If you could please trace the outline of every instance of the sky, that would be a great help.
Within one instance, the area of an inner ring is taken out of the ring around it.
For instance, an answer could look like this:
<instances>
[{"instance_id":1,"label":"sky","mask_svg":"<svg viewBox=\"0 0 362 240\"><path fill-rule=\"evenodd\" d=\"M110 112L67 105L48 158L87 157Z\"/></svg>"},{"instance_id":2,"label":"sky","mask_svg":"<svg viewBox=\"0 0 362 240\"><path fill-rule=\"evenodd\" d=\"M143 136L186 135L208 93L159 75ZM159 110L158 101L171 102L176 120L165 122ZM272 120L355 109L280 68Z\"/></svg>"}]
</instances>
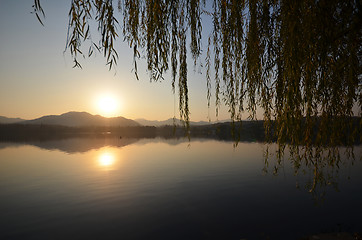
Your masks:
<instances>
[{"instance_id":1,"label":"sky","mask_svg":"<svg viewBox=\"0 0 362 240\"><path fill-rule=\"evenodd\" d=\"M70 0L53 0L41 1L45 14L44 27L39 23L35 15L31 14L33 0L0 0L0 116L13 117L19 117L25 119L32 119L47 115L56 115L71 111L83 111L108 117L121 116L132 119L143 118L151 120L164 120L174 116L179 117L178 94L172 94L170 71L165 75L165 79L160 82L151 82L147 73L145 60L141 59L138 65L140 80L136 80L133 71L133 54L127 43L122 41L122 36L116 44L119 55L118 65L110 72L102 55L98 53L95 57L79 59L83 69L72 68L73 64L70 52L64 52L66 41ZM188 74L190 117L191 121L212 120L230 119L226 108L221 108L219 116L215 117L215 108L213 103L210 108L207 107L205 69L195 70L189 55ZM108 109L103 109L107 101L113 106ZM96 30L90 33L96 35ZM200 59L204 60L205 56Z\"/></svg>"}]
</instances>

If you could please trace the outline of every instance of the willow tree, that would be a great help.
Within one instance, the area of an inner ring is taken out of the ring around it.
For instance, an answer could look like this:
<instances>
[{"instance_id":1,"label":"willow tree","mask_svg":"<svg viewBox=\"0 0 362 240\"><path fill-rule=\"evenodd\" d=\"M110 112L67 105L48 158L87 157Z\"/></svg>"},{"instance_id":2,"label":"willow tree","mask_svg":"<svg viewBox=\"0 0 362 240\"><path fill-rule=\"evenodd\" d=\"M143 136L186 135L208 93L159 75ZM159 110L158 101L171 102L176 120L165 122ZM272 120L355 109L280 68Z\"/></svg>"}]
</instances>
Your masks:
<instances>
[{"instance_id":1,"label":"willow tree","mask_svg":"<svg viewBox=\"0 0 362 240\"><path fill-rule=\"evenodd\" d=\"M362 9L360 0L306 0L302 1L276 0L216 0L210 1L190 0L72 0L69 15L67 47L73 57L74 67L81 67L78 56L91 55L95 50L102 52L111 70L117 62L118 56L115 46L117 38L124 39L133 50L134 72L138 80L137 62L141 56L140 52L144 52L151 81L163 79L164 74L170 69L172 90L178 89L180 117L188 124L189 113L187 71L188 73L187 58L191 57L195 63L204 62L206 75L207 97L209 106L213 89L217 110L222 103L227 106L232 120L236 121L241 119L241 114L246 112L254 120L257 109L264 111L265 128L268 136L276 136L278 142L282 144L287 142L293 145L321 145L336 146L342 143L350 143L361 137L360 130L362 122L353 124L353 107L357 108L361 117L362 98L361 67L362 50L361 43ZM39 0L35 0L33 10L41 23L44 13ZM90 28L91 20L98 24L99 41L94 42ZM212 24L212 31L205 37L202 31L203 24ZM202 37L206 38L208 45L202 46ZM119 11L121 17L117 20L115 11ZM83 50L86 43L89 48L86 54Z\"/></svg>"}]
</instances>

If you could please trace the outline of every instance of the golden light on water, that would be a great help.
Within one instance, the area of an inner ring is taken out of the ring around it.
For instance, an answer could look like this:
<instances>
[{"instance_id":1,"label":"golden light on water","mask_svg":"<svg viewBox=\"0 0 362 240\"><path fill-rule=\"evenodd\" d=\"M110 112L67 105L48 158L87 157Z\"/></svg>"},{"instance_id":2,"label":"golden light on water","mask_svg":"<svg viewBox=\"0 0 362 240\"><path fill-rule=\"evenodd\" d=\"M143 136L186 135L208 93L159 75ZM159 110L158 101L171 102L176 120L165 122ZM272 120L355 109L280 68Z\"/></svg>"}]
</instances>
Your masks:
<instances>
[{"instance_id":1,"label":"golden light on water","mask_svg":"<svg viewBox=\"0 0 362 240\"><path fill-rule=\"evenodd\" d=\"M115 164L116 160L115 155L110 152L104 152L100 154L98 158L98 165L103 168L108 169L112 167Z\"/></svg>"}]
</instances>

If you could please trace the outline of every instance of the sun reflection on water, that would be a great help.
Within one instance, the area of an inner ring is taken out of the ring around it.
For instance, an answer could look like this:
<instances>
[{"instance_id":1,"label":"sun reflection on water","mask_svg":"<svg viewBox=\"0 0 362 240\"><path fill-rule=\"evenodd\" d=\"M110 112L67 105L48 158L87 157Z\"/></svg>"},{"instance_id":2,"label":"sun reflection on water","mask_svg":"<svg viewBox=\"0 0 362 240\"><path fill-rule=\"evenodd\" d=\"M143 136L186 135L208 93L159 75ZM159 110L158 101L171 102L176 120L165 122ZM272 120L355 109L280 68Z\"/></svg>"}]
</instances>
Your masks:
<instances>
[{"instance_id":1,"label":"sun reflection on water","mask_svg":"<svg viewBox=\"0 0 362 240\"><path fill-rule=\"evenodd\" d=\"M116 156L113 152L109 151L104 151L106 152L102 152L98 157L98 163L99 167L101 167L105 169L108 169L113 168L116 162Z\"/></svg>"}]
</instances>

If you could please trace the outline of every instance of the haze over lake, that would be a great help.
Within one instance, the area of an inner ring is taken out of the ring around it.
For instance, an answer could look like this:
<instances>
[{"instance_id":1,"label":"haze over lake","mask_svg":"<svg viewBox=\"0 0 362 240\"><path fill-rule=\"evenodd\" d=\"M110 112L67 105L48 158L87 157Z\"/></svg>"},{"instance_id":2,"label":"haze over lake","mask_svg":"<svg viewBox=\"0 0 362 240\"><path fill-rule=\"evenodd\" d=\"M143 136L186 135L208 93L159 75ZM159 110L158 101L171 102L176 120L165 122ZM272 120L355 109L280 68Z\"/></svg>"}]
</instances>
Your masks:
<instances>
[{"instance_id":1,"label":"haze over lake","mask_svg":"<svg viewBox=\"0 0 362 240\"><path fill-rule=\"evenodd\" d=\"M356 160L353 162L344 160L338 170L332 172L337 187L320 185L313 194L309 192L308 184L313 178L313 169L304 168L305 174L294 175L293 162L288 160L288 152L277 176L273 175L274 159L270 158L270 165L266 167L263 155L266 144L241 142L235 149L232 142L200 139L154 139L78 138L36 142L29 144L2 142L0 146L0 235L0 239L183 239L269 239L299 239L304 236L318 233L342 231L353 232L361 230L362 202L361 150L359 146L355 147Z\"/></svg>"}]
</instances>

